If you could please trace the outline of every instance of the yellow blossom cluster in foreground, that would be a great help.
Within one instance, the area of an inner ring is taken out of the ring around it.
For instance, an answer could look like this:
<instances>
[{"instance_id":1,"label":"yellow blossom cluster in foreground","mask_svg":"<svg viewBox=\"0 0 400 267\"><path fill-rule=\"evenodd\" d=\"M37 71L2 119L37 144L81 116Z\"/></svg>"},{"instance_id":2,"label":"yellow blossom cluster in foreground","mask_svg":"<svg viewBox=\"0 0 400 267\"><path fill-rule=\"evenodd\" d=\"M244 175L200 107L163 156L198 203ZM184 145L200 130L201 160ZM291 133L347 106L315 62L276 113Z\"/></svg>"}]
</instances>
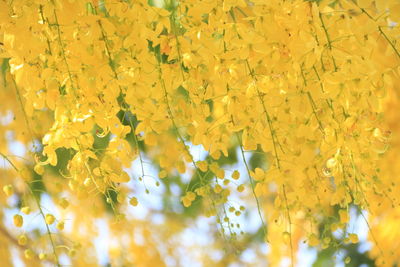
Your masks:
<instances>
[{"instance_id":1,"label":"yellow blossom cluster in foreground","mask_svg":"<svg viewBox=\"0 0 400 267\"><path fill-rule=\"evenodd\" d=\"M74 266L99 266L98 247L105 246L107 261L114 266L185 266L183 254L194 255L192 259L204 266L227 266L231 263L246 265L241 254L251 249L255 258L249 266L281 266L285 258L295 267L300 244L305 243L319 251L330 251L332 258L361 241L349 223L357 215L365 225L372 248L366 255L378 266L400 265L400 186L400 30L400 2L396 0L180 0L149 1L141 0L0 0L0 136L1 174L0 218L6 223L0 223L0 260L7 266L12 266L13 248L19 247L20 257L29 266L49 266L67 264ZM206 249L184 236L204 221L212 222L207 231L209 243ZM163 208L147 210L145 217L135 216L146 204L145 197L159 199ZM249 233L244 229L251 214L259 221L258 233ZM106 229L109 240L104 244L97 239ZM151 219L152 214L162 215L162 224ZM25 151L22 156L15 156L16 146ZM199 156L193 147L200 148L206 156ZM355 264L349 255L343 262Z\"/></svg>"}]
</instances>

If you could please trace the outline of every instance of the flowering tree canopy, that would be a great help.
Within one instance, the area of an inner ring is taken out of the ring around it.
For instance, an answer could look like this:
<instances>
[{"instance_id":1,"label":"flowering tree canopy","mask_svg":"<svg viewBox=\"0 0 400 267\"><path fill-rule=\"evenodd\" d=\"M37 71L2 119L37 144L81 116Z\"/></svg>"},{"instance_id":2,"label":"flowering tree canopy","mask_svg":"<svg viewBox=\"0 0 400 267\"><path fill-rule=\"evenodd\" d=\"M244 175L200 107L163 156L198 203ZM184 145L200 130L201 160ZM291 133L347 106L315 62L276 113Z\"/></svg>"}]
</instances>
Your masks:
<instances>
[{"instance_id":1,"label":"flowering tree canopy","mask_svg":"<svg viewBox=\"0 0 400 267\"><path fill-rule=\"evenodd\" d=\"M338 259L349 265L392 266L400 264L400 122L400 2L396 0L148 0L0 0L0 181L3 191L0 196L0 261L3 266L12 266L17 260L29 266L185 266L195 263L202 266L300 266L303 250L315 251L315 266L333 266ZM364 225L362 241L358 225ZM369 249L359 250L363 243Z\"/></svg>"}]
</instances>

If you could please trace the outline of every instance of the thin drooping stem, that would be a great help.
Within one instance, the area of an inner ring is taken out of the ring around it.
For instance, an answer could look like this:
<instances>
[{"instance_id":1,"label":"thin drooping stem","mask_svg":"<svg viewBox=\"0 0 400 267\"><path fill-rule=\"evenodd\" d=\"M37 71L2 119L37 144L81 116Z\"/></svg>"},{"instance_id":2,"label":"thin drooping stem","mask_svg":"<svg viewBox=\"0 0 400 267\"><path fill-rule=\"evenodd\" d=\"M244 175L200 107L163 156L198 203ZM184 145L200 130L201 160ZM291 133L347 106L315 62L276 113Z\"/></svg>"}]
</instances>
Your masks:
<instances>
[{"instance_id":1,"label":"thin drooping stem","mask_svg":"<svg viewBox=\"0 0 400 267\"><path fill-rule=\"evenodd\" d=\"M333 61L334 71L336 72L338 70L335 59L332 54L332 42L330 36L326 27L324 21L322 17L322 15L319 11L319 18L321 22L322 26L323 29L327 39L328 45L328 47L331 53L332 63Z\"/></svg>"},{"instance_id":2,"label":"thin drooping stem","mask_svg":"<svg viewBox=\"0 0 400 267\"><path fill-rule=\"evenodd\" d=\"M38 208L41 216L45 224L47 233L48 236L52 247L53 253L55 257L55 262L58 267L60 267L59 261L51 231L50 230L49 226L46 221L45 215L42 208L41 207L39 199L37 198L32 189L29 183L25 181L26 184L29 189ZM13 162L4 154L0 152L0 154L12 167L16 172L19 172L19 170Z\"/></svg>"},{"instance_id":3,"label":"thin drooping stem","mask_svg":"<svg viewBox=\"0 0 400 267\"><path fill-rule=\"evenodd\" d=\"M268 126L270 133L272 139L275 157L278 169L281 169L280 163L280 159L278 154L277 147L278 142L271 118L265 104L260 91L256 84L257 97L258 95L259 100L262 105L262 107L267 119ZM246 60L246 64L249 70L250 74L253 79L253 82L256 83L257 81L252 68L250 66L248 60Z\"/></svg>"},{"instance_id":4,"label":"thin drooping stem","mask_svg":"<svg viewBox=\"0 0 400 267\"><path fill-rule=\"evenodd\" d=\"M287 212L287 214L289 225L289 241L291 253L291 266L293 267L294 265L293 245L292 242L292 223L289 209L288 204L287 198L285 185L283 183L283 195L285 200L285 204Z\"/></svg>"},{"instance_id":5,"label":"thin drooping stem","mask_svg":"<svg viewBox=\"0 0 400 267\"><path fill-rule=\"evenodd\" d=\"M245 157L242 143L237 133L236 135L239 145L241 152L242 159L247 171L248 176L250 183L252 191L252 193L256 202L258 212L262 225L262 229L266 240L269 242L267 237L266 226L262 215L261 208L262 210L261 204L257 196L255 191L255 187L254 182L250 174L250 170L246 159Z\"/></svg>"}]
</instances>

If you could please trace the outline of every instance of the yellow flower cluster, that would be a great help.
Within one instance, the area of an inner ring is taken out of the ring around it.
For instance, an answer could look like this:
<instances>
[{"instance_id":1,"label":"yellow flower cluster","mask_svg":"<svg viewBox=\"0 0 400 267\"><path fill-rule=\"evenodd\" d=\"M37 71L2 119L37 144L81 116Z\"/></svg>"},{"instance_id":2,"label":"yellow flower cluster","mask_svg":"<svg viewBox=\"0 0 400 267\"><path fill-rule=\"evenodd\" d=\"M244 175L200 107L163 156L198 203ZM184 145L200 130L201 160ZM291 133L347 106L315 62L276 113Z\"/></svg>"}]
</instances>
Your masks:
<instances>
[{"instance_id":1,"label":"yellow flower cluster","mask_svg":"<svg viewBox=\"0 0 400 267\"><path fill-rule=\"evenodd\" d=\"M384 244L389 232L384 226L395 227L400 212L398 163L400 140L399 112L400 64L400 3L396 0L309 0L215 0L156 1L138 0L52 0L0 1L0 50L1 64L0 113L0 153L18 173L10 174L10 169L2 169L8 178L1 184L6 197L31 194L46 225L53 252L42 257L59 265L56 245L49 228L59 218L42 212L35 185L42 178L62 217L71 211L78 220L90 210L93 218L105 216L105 211L96 201L97 196L104 196L121 226L114 230L121 238L130 231L128 222L134 222L123 208L125 202L137 207L139 199L126 196L137 191L127 185L137 179L143 183L151 177L161 185L188 175L192 178L183 188L180 200L185 208L195 205L205 216L215 216L221 236L237 240L236 232L242 232L235 222L246 210L231 203L239 199L255 203L266 241L272 247L268 259L272 266L279 266L283 257L289 256L293 265L300 241L308 240L310 246L326 248L359 241L357 234L347 233L351 205L368 212L369 235L374 247L371 254L383 266L398 265L400 232L398 226L391 245ZM156 253L145 252L145 246L133 241L128 247L137 258L124 257L121 251L110 251L111 256L120 260L117 265L163 266L162 257ZM91 247L90 240L97 234L83 227L82 245L70 244L68 256L86 257L83 247ZM9 157L11 138L23 144L30 152L28 162ZM17 242L24 247L26 259L40 258L27 244L27 236L21 235ZM22 227L31 209L27 206L12 218L15 226ZM233 155L237 156L238 170L232 170L225 160ZM134 160L140 164L139 178L128 171ZM157 177L147 172L147 158L159 171ZM248 156L260 154L263 162L253 167ZM191 146L200 146L207 156L199 159ZM143 229L142 238L150 246L156 241ZM343 231L344 240L333 240L333 231ZM178 222L171 218L172 232L178 232ZM56 229L64 231L64 221L61 217ZM80 201L72 207L68 199ZM326 230L317 229L324 222ZM229 217L227 210L236 216Z\"/></svg>"}]
</instances>

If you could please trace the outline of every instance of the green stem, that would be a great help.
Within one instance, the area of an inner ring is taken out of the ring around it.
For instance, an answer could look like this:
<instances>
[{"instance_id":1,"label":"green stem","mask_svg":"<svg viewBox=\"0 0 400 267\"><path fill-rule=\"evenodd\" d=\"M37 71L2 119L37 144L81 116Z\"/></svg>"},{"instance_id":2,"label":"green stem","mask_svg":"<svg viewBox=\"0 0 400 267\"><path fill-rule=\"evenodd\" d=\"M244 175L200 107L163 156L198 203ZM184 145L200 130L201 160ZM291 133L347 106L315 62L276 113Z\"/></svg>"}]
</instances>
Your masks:
<instances>
[{"instance_id":1,"label":"green stem","mask_svg":"<svg viewBox=\"0 0 400 267\"><path fill-rule=\"evenodd\" d=\"M279 156L277 150L277 143L279 143L278 140L275 135L275 131L270 116L266 107L265 104L258 87L256 85L256 89L258 97L262 105L264 113L266 114L267 121L269 129L273 144L274 151L278 169L280 170L281 169ZM253 82L257 83L257 79L254 74L254 73L249 64L248 60L246 60L246 63L250 73L253 79Z\"/></svg>"},{"instance_id":2,"label":"green stem","mask_svg":"<svg viewBox=\"0 0 400 267\"><path fill-rule=\"evenodd\" d=\"M381 26L378 26L378 29L379 31L384 37L392 48L398 57L400 58L400 53L395 46L388 37L382 29Z\"/></svg>"},{"instance_id":3,"label":"green stem","mask_svg":"<svg viewBox=\"0 0 400 267\"><path fill-rule=\"evenodd\" d=\"M257 196L255 192L255 187L253 179L251 178L250 171L246 158L245 158L243 146L238 134L236 132L236 135L239 145L241 152L242 159L246 168L249 180L251 185L252 193L255 199L259 216L261 221L262 225L263 232L267 242L269 242L267 236L266 230L266 226L261 212L261 205ZM232 121L233 123L233 119L232 117Z\"/></svg>"},{"instance_id":4,"label":"green stem","mask_svg":"<svg viewBox=\"0 0 400 267\"><path fill-rule=\"evenodd\" d=\"M29 189L33 197L38 208L42 218L45 223L47 233L53 250L53 253L55 257L56 264L58 267L62 267L61 266L59 262L58 257L52 236L49 226L46 221L45 215L41 207L40 203L38 199L34 193L29 183L25 181L25 182ZM0 155L6 160L7 160L16 172L19 172L18 168L16 166L6 155L1 152L0 151Z\"/></svg>"},{"instance_id":5,"label":"green stem","mask_svg":"<svg viewBox=\"0 0 400 267\"><path fill-rule=\"evenodd\" d=\"M283 184L283 193L285 201L285 204L287 212L288 219L289 225L289 234L290 240L289 240L291 252L291 266L293 267L294 265L293 245L292 242L292 223L289 209L288 204L287 197L286 193L285 184Z\"/></svg>"},{"instance_id":6,"label":"green stem","mask_svg":"<svg viewBox=\"0 0 400 267\"><path fill-rule=\"evenodd\" d=\"M327 39L328 45L328 47L331 53L331 56L334 67L334 71L336 72L338 70L335 59L332 54L332 43L328 32L323 19L321 14L319 11L319 18L321 22L323 30L324 30Z\"/></svg>"},{"instance_id":7,"label":"green stem","mask_svg":"<svg viewBox=\"0 0 400 267\"><path fill-rule=\"evenodd\" d=\"M57 14L55 8L53 11L55 19L57 31L58 40L59 44L60 44L62 57L64 62L66 66L69 77L70 82L73 89L76 87L74 86L72 76L67 59L66 57L64 45L61 38L61 33L60 26L58 20Z\"/></svg>"}]
</instances>

